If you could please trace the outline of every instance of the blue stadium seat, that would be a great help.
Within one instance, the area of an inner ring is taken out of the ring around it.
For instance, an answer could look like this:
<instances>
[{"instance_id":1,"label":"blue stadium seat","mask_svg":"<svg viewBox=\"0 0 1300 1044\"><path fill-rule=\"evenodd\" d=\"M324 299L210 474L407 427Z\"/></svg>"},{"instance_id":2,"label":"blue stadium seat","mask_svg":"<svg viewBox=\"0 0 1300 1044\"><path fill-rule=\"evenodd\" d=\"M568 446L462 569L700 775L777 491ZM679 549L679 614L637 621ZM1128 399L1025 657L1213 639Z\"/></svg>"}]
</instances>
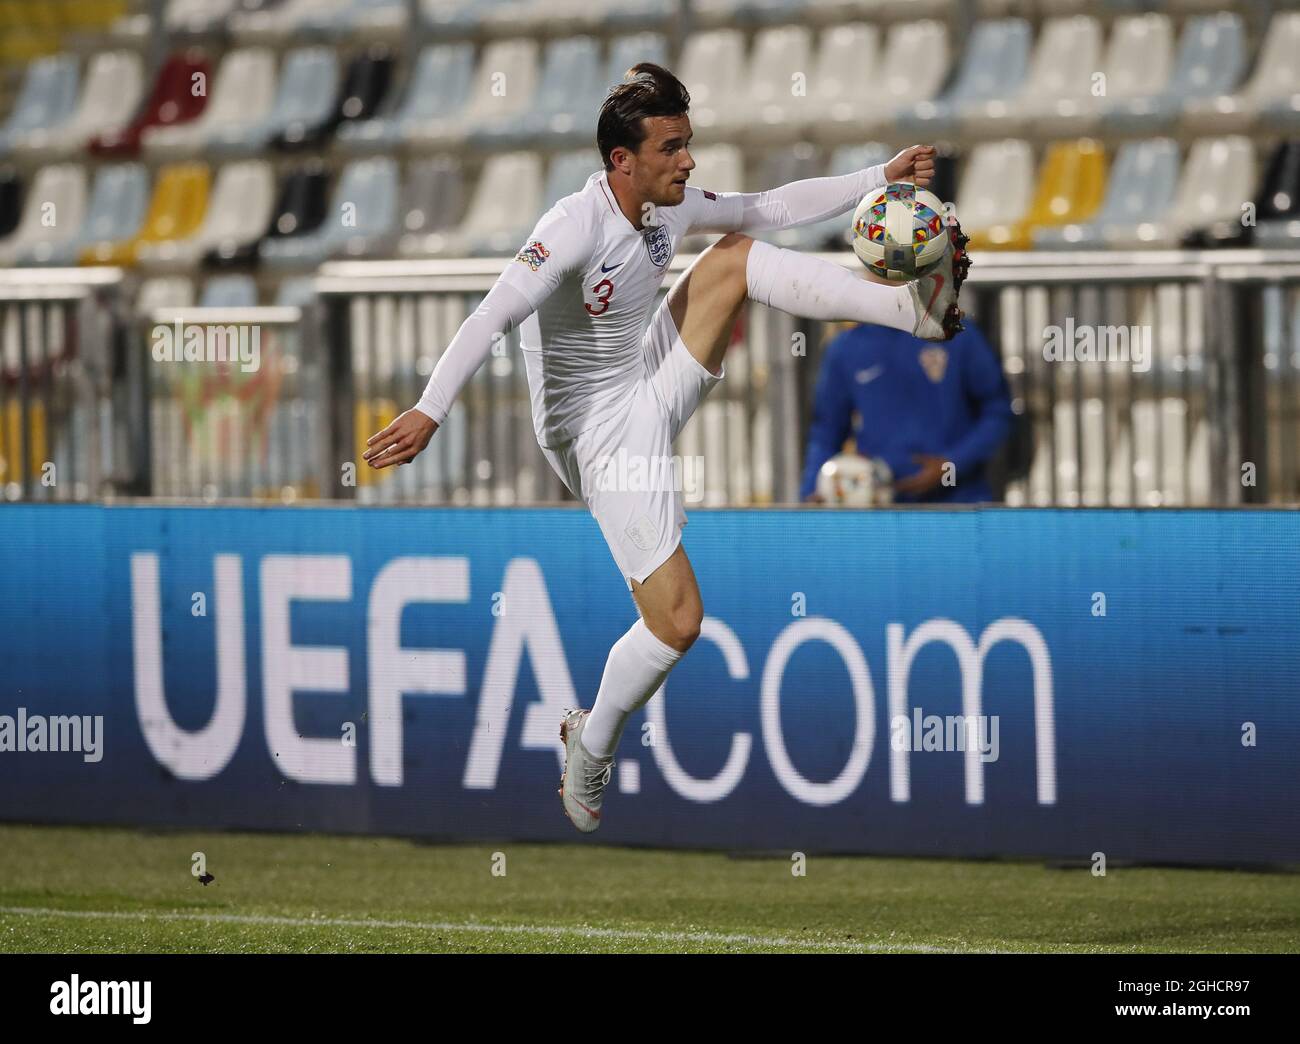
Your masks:
<instances>
[{"instance_id":1,"label":"blue stadium seat","mask_svg":"<svg viewBox=\"0 0 1300 1044\"><path fill-rule=\"evenodd\" d=\"M1127 136L1146 136L1169 132L1174 129L1188 100L1230 93L1240 81L1246 65L1246 45L1242 21L1236 14L1221 12L1189 21L1183 31L1171 78L1163 90L1150 97L1132 99L1107 107L1102 116L1102 126L1107 134Z\"/></svg>"},{"instance_id":2,"label":"blue stadium seat","mask_svg":"<svg viewBox=\"0 0 1300 1044\"><path fill-rule=\"evenodd\" d=\"M467 43L435 45L422 49L401 103L390 115L346 124L339 129L338 138L341 147L349 151L387 150L396 146L423 126L436 125L438 121L453 118L463 110L467 101L473 72L473 47Z\"/></svg>"},{"instance_id":3,"label":"blue stadium seat","mask_svg":"<svg viewBox=\"0 0 1300 1044\"><path fill-rule=\"evenodd\" d=\"M274 103L270 112L266 117L238 130L232 129L214 138L208 147L219 154L243 155L265 149L274 138L282 138L287 132L300 134L328 119L334 107L338 89L339 70L335 49L328 47L312 46L291 51L285 59Z\"/></svg>"},{"instance_id":4,"label":"blue stadium seat","mask_svg":"<svg viewBox=\"0 0 1300 1044\"><path fill-rule=\"evenodd\" d=\"M29 265L75 266L82 252L98 243L115 243L131 238L143 224L150 193L149 177L144 166L138 163L124 163L102 167L96 175L87 211L80 228L72 238L56 243L34 243L19 254L18 264Z\"/></svg>"},{"instance_id":5,"label":"blue stadium seat","mask_svg":"<svg viewBox=\"0 0 1300 1044\"><path fill-rule=\"evenodd\" d=\"M28 133L54 130L72 116L78 100L79 70L77 58L69 53L36 59L28 65L24 82L13 109L0 132L0 154L9 153Z\"/></svg>"},{"instance_id":6,"label":"blue stadium seat","mask_svg":"<svg viewBox=\"0 0 1300 1044\"><path fill-rule=\"evenodd\" d=\"M1120 148L1111 169L1105 198L1097 215L1087 223L1038 228L1033 233L1034 246L1038 248L1091 248L1130 249L1157 245L1157 228L1171 207L1178 187L1179 169L1179 147L1167 137L1125 143Z\"/></svg>"},{"instance_id":7,"label":"blue stadium seat","mask_svg":"<svg viewBox=\"0 0 1300 1044\"><path fill-rule=\"evenodd\" d=\"M211 277L205 285L199 301L199 307L226 308L243 308L254 307L258 304L256 283L252 277L244 274L231 274Z\"/></svg>"},{"instance_id":8,"label":"blue stadium seat","mask_svg":"<svg viewBox=\"0 0 1300 1044\"><path fill-rule=\"evenodd\" d=\"M594 139L598 107L604 94L603 69L599 59L597 41L591 37L576 37L553 41L546 48L539 84L528 109L477 129L470 135L470 143L476 147L497 150L525 147L560 147Z\"/></svg>"},{"instance_id":9,"label":"blue stadium seat","mask_svg":"<svg viewBox=\"0 0 1300 1044\"><path fill-rule=\"evenodd\" d=\"M317 229L304 235L264 241L260 255L264 264L274 268L313 267L334 256L362 257L375 252L395 234L398 205L398 173L396 161L387 157L374 157L352 161L346 166L340 176L324 220Z\"/></svg>"},{"instance_id":10,"label":"blue stadium seat","mask_svg":"<svg viewBox=\"0 0 1300 1044\"><path fill-rule=\"evenodd\" d=\"M905 135L920 135L917 141L954 136L967 116L973 117L999 106L1004 107L1021 88L1029 66L1031 35L1029 23L1020 17L978 22L971 35L969 45L954 83L934 102L921 102L898 116L897 127Z\"/></svg>"}]
</instances>

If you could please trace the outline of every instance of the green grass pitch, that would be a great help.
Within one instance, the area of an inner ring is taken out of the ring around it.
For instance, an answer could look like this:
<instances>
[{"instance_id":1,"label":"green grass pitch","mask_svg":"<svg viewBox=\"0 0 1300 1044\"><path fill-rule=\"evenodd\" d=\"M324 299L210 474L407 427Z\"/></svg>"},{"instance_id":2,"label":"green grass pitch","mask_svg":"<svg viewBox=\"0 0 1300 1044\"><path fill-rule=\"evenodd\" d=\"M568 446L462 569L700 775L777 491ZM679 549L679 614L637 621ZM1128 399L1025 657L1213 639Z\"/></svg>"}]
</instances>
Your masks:
<instances>
[{"instance_id":1,"label":"green grass pitch","mask_svg":"<svg viewBox=\"0 0 1300 1044\"><path fill-rule=\"evenodd\" d=\"M126 829L0 825L0 952L892 952L1300 952L1300 875L1181 869L1113 868L1102 878L1085 869L1052 869L1037 863L807 856L806 876L793 876L790 860L565 844L424 845L395 839L227 833L149 833ZM202 852L214 880L205 886L190 873L195 852Z\"/></svg>"}]
</instances>

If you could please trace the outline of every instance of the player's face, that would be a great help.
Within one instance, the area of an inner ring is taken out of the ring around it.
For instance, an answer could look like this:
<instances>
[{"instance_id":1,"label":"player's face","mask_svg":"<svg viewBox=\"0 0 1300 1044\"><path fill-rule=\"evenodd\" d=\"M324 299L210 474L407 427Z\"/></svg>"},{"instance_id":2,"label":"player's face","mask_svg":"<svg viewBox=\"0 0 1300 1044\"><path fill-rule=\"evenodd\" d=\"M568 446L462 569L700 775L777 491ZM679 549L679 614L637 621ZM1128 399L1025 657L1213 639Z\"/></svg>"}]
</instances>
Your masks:
<instances>
[{"instance_id":1,"label":"player's face","mask_svg":"<svg viewBox=\"0 0 1300 1044\"><path fill-rule=\"evenodd\" d=\"M695 165L688 148L692 133L689 117L683 116L645 117L646 136L636 154L632 172L633 185L644 200L660 206L675 206L685 199L685 187L690 172Z\"/></svg>"}]
</instances>

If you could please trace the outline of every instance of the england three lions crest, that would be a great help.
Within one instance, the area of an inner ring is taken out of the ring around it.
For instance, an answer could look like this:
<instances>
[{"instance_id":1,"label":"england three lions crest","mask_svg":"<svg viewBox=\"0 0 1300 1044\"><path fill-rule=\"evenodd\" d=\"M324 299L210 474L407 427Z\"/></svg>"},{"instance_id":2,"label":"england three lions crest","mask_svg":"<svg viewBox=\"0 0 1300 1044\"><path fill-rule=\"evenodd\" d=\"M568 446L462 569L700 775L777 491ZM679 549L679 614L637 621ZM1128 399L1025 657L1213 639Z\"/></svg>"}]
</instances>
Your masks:
<instances>
[{"instance_id":1,"label":"england three lions crest","mask_svg":"<svg viewBox=\"0 0 1300 1044\"><path fill-rule=\"evenodd\" d=\"M671 259L672 251L671 239L667 229L664 225L657 225L648 229L644 238L645 245L652 263L659 268L666 266Z\"/></svg>"}]
</instances>

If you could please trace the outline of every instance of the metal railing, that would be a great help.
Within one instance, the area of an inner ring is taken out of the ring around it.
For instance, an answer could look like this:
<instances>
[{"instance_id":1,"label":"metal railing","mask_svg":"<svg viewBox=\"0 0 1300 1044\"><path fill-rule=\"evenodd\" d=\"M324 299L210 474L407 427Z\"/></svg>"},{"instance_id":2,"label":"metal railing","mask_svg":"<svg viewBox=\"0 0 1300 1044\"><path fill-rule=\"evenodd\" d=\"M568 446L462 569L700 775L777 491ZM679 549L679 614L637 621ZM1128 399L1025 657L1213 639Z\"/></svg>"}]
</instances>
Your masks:
<instances>
[{"instance_id":1,"label":"metal railing","mask_svg":"<svg viewBox=\"0 0 1300 1044\"><path fill-rule=\"evenodd\" d=\"M417 465L375 473L360 462L366 437L417 400L440 353L506 264L501 258L457 261L330 263L317 276L318 304L306 308L170 309L138 317L126 313L127 288L118 269L0 271L0 487L7 499L92 499L120 494L199 498L352 499L365 503L510 505L573 501L538 450L517 336L512 333L473 379ZM973 268L962 300L1000 354L1022 425L989 468L995 490L1013 505L1300 504L1300 252L1223 251L1113 254L982 254ZM703 458L703 505L793 504L797 499L817 371L832 328L753 305L743 312L726 360L727 376L681 432L674 452ZM206 346L215 330L258 335L257 365L212 359L210 347L174 362L157 346L162 330L199 329ZM1047 347L1051 330L1076 356L1055 358ZM665 287L693 258L678 257ZM822 255L851 265L850 255Z\"/></svg>"}]
</instances>

